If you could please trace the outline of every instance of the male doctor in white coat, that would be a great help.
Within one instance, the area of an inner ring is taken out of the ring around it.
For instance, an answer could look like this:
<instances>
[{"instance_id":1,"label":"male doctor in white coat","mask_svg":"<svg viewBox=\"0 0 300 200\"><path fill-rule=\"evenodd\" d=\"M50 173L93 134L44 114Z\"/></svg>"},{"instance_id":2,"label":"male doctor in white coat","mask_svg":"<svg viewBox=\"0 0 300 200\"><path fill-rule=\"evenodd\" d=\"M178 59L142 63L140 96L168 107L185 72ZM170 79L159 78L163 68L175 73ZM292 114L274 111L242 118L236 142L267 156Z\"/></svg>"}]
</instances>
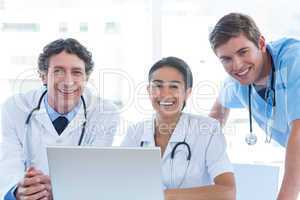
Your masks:
<instances>
[{"instance_id":1,"label":"male doctor in white coat","mask_svg":"<svg viewBox=\"0 0 300 200\"><path fill-rule=\"evenodd\" d=\"M48 168L46 150L46 146L51 145L82 145L111 146L118 125L119 117L116 108L112 103L102 100L91 95L85 87L88 78L93 69L94 65L91 54L84 46L74 39L60 39L52 42L45 47L39 57L38 66L39 73L45 87L23 94L19 94L7 100L4 104L2 110L2 142L0 145L0 192L3 196L0 199L10 200L14 199L21 200L52 200L51 180L48 174Z\"/></svg>"}]
</instances>

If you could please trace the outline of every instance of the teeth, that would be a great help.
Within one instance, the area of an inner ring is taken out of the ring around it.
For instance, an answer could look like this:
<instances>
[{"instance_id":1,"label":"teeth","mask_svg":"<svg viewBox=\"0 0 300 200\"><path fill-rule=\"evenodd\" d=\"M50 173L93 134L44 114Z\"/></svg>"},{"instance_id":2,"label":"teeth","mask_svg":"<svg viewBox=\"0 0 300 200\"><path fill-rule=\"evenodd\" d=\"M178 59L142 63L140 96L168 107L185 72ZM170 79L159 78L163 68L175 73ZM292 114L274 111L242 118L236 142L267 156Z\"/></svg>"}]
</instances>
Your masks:
<instances>
[{"instance_id":1,"label":"teeth","mask_svg":"<svg viewBox=\"0 0 300 200\"><path fill-rule=\"evenodd\" d=\"M173 102L160 102L160 105L167 106L173 105Z\"/></svg>"},{"instance_id":2,"label":"teeth","mask_svg":"<svg viewBox=\"0 0 300 200\"><path fill-rule=\"evenodd\" d=\"M63 93L67 93L65 94L73 93L75 91L73 90L59 90Z\"/></svg>"},{"instance_id":3,"label":"teeth","mask_svg":"<svg viewBox=\"0 0 300 200\"><path fill-rule=\"evenodd\" d=\"M237 73L238 76L242 76L248 73L249 69L248 67L247 69L239 73Z\"/></svg>"}]
</instances>

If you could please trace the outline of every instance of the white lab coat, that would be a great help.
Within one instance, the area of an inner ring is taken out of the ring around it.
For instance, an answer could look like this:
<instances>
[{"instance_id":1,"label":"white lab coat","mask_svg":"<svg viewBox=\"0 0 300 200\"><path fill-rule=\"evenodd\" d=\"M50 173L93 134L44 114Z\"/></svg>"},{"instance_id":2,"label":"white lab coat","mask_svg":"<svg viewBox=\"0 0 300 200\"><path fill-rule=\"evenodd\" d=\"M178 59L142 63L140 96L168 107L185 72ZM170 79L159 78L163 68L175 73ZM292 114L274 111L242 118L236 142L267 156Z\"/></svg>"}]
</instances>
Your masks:
<instances>
[{"instance_id":1,"label":"white lab coat","mask_svg":"<svg viewBox=\"0 0 300 200\"><path fill-rule=\"evenodd\" d=\"M26 158L24 149L25 143L25 120L32 109L37 106L39 100L44 89L40 89L24 94L19 94L7 100L2 107L2 141L0 145L0 194L4 195L19 181L23 178L25 167L24 163ZM48 175L48 164L46 152L46 146L51 145L77 145L82 129L82 125L84 121L84 111L82 103L79 111L59 137L46 111L44 101L42 101L40 110L36 111L31 118L27 134L31 134L31 138L33 157L33 165ZM83 141L83 145L107 146L111 145L119 123L119 114L115 106L111 103L95 97L91 95L87 89L83 94L87 107L87 120L85 134Z\"/></svg>"},{"instance_id":2,"label":"white lab coat","mask_svg":"<svg viewBox=\"0 0 300 200\"><path fill-rule=\"evenodd\" d=\"M163 186L166 188L186 188L203 186L213 184L214 177L226 172L233 172L233 169L226 153L226 144L224 136L221 132L220 124L214 119L197 115L182 113L182 114L172 134L161 161ZM146 120L130 127L121 145L130 147L137 146L141 146L141 142L144 142L143 147L155 146L154 136L155 130L154 119ZM182 145L177 147L173 163L173 169L172 171L171 153L176 143L184 141L190 146L191 152L191 158L189 166L188 165L187 157L188 153L186 146Z\"/></svg>"}]
</instances>

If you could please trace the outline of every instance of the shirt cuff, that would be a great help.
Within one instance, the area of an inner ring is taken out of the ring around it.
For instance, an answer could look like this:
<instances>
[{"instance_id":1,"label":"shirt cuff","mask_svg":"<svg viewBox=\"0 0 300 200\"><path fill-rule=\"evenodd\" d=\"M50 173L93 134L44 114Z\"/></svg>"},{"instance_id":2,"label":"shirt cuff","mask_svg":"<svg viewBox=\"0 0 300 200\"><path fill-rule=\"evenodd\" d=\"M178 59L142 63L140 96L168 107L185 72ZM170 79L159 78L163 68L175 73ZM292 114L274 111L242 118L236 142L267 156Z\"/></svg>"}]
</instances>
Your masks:
<instances>
[{"instance_id":1,"label":"shirt cuff","mask_svg":"<svg viewBox=\"0 0 300 200\"><path fill-rule=\"evenodd\" d=\"M4 200L16 200L15 194L16 188L17 190L17 185L14 186L8 191L4 197Z\"/></svg>"}]
</instances>

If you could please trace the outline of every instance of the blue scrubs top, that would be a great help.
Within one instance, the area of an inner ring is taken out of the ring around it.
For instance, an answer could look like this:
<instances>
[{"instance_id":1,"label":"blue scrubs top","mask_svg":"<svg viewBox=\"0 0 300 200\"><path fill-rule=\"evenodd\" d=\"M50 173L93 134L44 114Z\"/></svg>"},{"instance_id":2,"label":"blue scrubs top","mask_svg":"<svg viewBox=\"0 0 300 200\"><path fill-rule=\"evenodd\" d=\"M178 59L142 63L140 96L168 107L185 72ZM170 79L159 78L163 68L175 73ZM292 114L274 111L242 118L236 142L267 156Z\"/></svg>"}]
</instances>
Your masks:
<instances>
[{"instance_id":1,"label":"blue scrubs top","mask_svg":"<svg viewBox=\"0 0 300 200\"><path fill-rule=\"evenodd\" d=\"M273 42L267 45L267 49L273 60L275 71L275 91L276 105L273 113L271 130L273 139L283 146L286 146L291 129L291 123L293 120L300 119L300 105L299 107L300 99L300 41L294 39L284 38L283 39ZM225 81L220 93L219 101L225 108L248 108L248 85L242 85L236 80L230 77L225 80ZM261 128L265 129L267 121L266 114L266 102L253 87L252 90L251 96L252 116Z\"/></svg>"}]
</instances>

